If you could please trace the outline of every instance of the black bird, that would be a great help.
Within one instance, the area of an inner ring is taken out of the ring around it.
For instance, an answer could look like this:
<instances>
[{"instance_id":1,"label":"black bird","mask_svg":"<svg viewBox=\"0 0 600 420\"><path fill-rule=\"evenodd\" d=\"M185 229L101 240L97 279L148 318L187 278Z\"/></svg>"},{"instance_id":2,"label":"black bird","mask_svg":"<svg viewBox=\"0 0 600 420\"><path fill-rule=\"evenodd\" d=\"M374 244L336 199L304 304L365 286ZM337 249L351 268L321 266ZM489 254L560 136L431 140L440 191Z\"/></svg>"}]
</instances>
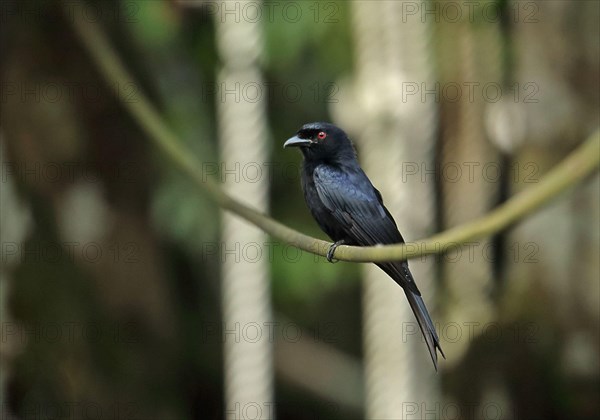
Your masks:
<instances>
[{"instance_id":1,"label":"black bird","mask_svg":"<svg viewBox=\"0 0 600 420\"><path fill-rule=\"evenodd\" d=\"M342 244L362 246L400 243L404 242L393 218L384 205L380 192L374 187L359 165L354 147L345 132L333 124L322 122L304 124L296 134L285 142L284 147L299 147L304 157L301 175L302 186L306 202L314 218L323 231L335 242L329 250L327 258L331 263L336 247ZM435 368L437 371L437 350L444 356L432 321L406 261L397 261L376 264L386 273L404 290L427 344Z\"/></svg>"}]
</instances>

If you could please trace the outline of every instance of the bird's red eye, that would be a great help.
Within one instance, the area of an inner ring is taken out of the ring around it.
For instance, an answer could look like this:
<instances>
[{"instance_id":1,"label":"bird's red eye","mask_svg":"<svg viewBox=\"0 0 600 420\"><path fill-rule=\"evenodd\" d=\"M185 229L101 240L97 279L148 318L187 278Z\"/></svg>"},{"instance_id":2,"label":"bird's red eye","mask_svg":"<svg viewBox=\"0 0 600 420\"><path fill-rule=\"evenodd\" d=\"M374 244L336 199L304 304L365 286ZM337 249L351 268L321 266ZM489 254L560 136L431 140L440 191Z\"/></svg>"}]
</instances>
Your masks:
<instances>
[{"instance_id":1,"label":"bird's red eye","mask_svg":"<svg viewBox=\"0 0 600 420\"><path fill-rule=\"evenodd\" d=\"M317 136L319 140L322 140L326 138L327 136L328 135L324 132L319 132Z\"/></svg>"}]
</instances>

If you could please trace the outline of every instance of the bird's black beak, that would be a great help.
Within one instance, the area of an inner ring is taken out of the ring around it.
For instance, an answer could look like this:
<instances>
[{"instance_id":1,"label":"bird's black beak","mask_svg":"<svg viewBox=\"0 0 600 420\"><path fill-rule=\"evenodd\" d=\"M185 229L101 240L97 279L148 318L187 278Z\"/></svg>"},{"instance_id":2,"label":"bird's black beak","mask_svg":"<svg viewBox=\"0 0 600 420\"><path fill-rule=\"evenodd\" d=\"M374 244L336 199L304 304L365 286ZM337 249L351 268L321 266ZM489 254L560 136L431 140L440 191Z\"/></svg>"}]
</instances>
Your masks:
<instances>
[{"instance_id":1,"label":"bird's black beak","mask_svg":"<svg viewBox=\"0 0 600 420\"><path fill-rule=\"evenodd\" d=\"M283 146L284 148L291 147L296 147L309 146L312 142L311 140L307 139L303 139L297 136L294 136L286 141Z\"/></svg>"}]
</instances>

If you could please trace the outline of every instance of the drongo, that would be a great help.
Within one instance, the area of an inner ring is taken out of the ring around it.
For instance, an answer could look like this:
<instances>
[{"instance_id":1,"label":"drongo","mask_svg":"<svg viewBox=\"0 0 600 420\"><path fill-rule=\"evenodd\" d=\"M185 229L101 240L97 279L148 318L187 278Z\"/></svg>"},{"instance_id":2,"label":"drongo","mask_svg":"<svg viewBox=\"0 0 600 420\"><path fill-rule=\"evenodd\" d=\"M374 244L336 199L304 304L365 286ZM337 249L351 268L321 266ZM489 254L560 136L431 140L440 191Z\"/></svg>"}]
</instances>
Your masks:
<instances>
[{"instance_id":1,"label":"drongo","mask_svg":"<svg viewBox=\"0 0 600 420\"><path fill-rule=\"evenodd\" d=\"M360 166L352 143L344 131L331 123L317 122L303 125L294 136L285 142L284 147L299 147L304 157L301 172L301 181L306 203L319 226L334 242L327 255L327 259L331 262L337 245L371 246L379 244L392 244L404 242L393 218L384 205L381 194L372 184ZM403 289L424 337L435 368L437 370L437 349L445 357L432 321L406 261L396 261L376 264L385 272Z\"/></svg>"}]
</instances>

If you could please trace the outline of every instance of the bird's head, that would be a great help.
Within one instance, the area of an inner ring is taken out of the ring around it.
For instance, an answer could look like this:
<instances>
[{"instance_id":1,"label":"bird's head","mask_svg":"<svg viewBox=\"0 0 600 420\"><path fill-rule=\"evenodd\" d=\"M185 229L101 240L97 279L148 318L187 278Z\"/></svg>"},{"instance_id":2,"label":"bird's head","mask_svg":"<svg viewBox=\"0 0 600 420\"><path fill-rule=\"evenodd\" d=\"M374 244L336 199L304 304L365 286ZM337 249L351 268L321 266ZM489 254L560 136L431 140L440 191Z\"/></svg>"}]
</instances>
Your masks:
<instances>
[{"instance_id":1,"label":"bird's head","mask_svg":"<svg viewBox=\"0 0 600 420\"><path fill-rule=\"evenodd\" d=\"M315 160L338 160L355 159L356 155L353 144L344 131L331 123L321 122L315 122L303 125L297 132L295 136L287 140L284 144L284 148L291 147L299 147L306 159Z\"/></svg>"}]
</instances>

